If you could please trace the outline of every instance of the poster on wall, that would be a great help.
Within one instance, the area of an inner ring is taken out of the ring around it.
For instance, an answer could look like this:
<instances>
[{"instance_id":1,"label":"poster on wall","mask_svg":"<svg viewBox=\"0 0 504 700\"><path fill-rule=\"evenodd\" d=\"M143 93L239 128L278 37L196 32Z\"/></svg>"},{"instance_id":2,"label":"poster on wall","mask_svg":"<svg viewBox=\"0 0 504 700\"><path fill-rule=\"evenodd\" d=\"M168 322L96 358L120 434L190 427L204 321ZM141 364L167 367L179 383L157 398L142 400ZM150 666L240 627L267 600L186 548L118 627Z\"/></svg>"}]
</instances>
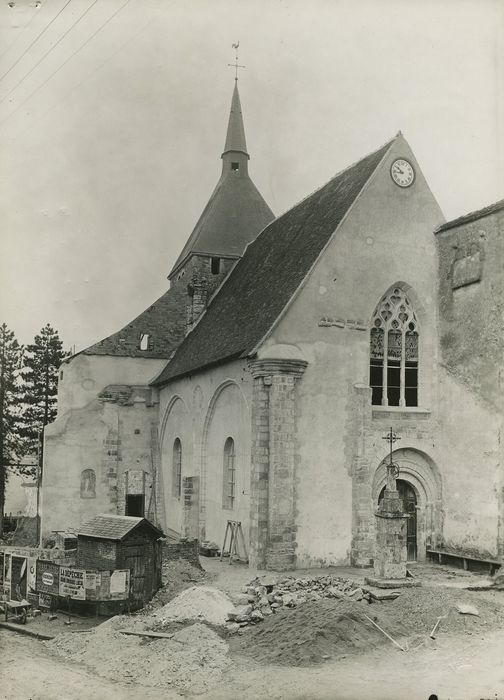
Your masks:
<instances>
[{"instance_id":1,"label":"poster on wall","mask_svg":"<svg viewBox=\"0 0 504 700\"><path fill-rule=\"evenodd\" d=\"M38 605L38 594L36 591L36 572L37 558L29 557L27 561L27 592L26 597L29 602L34 605Z\"/></svg>"},{"instance_id":2,"label":"poster on wall","mask_svg":"<svg viewBox=\"0 0 504 700\"><path fill-rule=\"evenodd\" d=\"M11 573L11 558L12 560L11 554L5 552L4 559L4 566L3 589L3 593L6 597L10 597Z\"/></svg>"},{"instance_id":3,"label":"poster on wall","mask_svg":"<svg viewBox=\"0 0 504 700\"><path fill-rule=\"evenodd\" d=\"M129 582L130 570L115 570L111 572L110 581L110 599L126 599L129 594Z\"/></svg>"},{"instance_id":4,"label":"poster on wall","mask_svg":"<svg viewBox=\"0 0 504 700\"><path fill-rule=\"evenodd\" d=\"M69 597L73 599L82 600L86 599L84 582L85 578L85 571L71 568L60 567L59 578L59 595L63 597Z\"/></svg>"},{"instance_id":5,"label":"poster on wall","mask_svg":"<svg viewBox=\"0 0 504 700\"><path fill-rule=\"evenodd\" d=\"M53 596L57 596L59 592L59 565L58 565L51 561L39 559L36 568L36 590L40 593L48 594Z\"/></svg>"},{"instance_id":6,"label":"poster on wall","mask_svg":"<svg viewBox=\"0 0 504 700\"><path fill-rule=\"evenodd\" d=\"M13 555L12 557L11 570L11 577L10 594L11 600L18 601L22 601L26 600L27 592L28 562L27 558Z\"/></svg>"},{"instance_id":7,"label":"poster on wall","mask_svg":"<svg viewBox=\"0 0 504 700\"><path fill-rule=\"evenodd\" d=\"M27 594L34 594L36 591L36 573L37 559L35 558L29 557L27 561L28 562L27 581Z\"/></svg>"},{"instance_id":8,"label":"poster on wall","mask_svg":"<svg viewBox=\"0 0 504 700\"><path fill-rule=\"evenodd\" d=\"M3 590L4 570L4 552L0 550L0 590Z\"/></svg>"}]
</instances>

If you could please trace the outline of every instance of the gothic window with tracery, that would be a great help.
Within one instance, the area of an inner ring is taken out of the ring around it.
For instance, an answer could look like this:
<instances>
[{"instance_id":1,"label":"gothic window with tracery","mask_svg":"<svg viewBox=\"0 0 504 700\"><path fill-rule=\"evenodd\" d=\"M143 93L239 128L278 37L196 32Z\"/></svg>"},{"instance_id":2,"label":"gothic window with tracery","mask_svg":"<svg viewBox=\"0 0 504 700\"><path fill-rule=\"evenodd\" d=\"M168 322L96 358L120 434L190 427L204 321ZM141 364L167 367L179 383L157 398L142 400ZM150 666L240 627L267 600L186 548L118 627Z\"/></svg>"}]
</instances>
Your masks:
<instances>
[{"instance_id":1,"label":"gothic window with tracery","mask_svg":"<svg viewBox=\"0 0 504 700\"><path fill-rule=\"evenodd\" d=\"M230 436L226 440L224 447L223 460L223 508L229 509L233 509L235 501L236 479L235 452L235 445L234 441Z\"/></svg>"},{"instance_id":2,"label":"gothic window with tracery","mask_svg":"<svg viewBox=\"0 0 504 700\"><path fill-rule=\"evenodd\" d=\"M395 288L383 297L377 307L372 319L370 339L370 384L372 391L372 404L388 406L418 406L418 340L419 336L418 321L405 292L399 288Z\"/></svg>"},{"instance_id":3,"label":"gothic window with tracery","mask_svg":"<svg viewBox=\"0 0 504 700\"><path fill-rule=\"evenodd\" d=\"M173 449L172 470L172 496L179 499L181 495L181 485L182 463L182 447L180 439L177 437L174 441Z\"/></svg>"}]
</instances>

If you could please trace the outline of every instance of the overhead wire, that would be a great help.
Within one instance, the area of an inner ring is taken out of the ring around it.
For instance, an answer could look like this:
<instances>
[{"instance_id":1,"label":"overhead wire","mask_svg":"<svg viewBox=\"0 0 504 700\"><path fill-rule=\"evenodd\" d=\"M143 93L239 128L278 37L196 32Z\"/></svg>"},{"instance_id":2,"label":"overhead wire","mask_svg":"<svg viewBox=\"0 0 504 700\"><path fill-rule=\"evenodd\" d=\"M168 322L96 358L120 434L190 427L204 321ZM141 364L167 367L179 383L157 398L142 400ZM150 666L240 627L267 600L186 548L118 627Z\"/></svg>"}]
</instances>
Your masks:
<instances>
[{"instance_id":1,"label":"overhead wire","mask_svg":"<svg viewBox=\"0 0 504 700\"><path fill-rule=\"evenodd\" d=\"M2 76L0 76L0 81L9 74L12 69L17 65L38 40L49 28L65 9L73 0L68 0L65 4L58 12L53 18L35 38L20 56Z\"/></svg>"},{"instance_id":2,"label":"overhead wire","mask_svg":"<svg viewBox=\"0 0 504 700\"><path fill-rule=\"evenodd\" d=\"M77 49L55 70L38 86L9 114L0 123L1 126L20 109L29 100L43 87L73 58L91 41L92 41L103 28L118 15L131 0L125 0L125 2L94 32L90 36L89 38ZM94 0L94 5L98 0Z\"/></svg>"},{"instance_id":3,"label":"overhead wire","mask_svg":"<svg viewBox=\"0 0 504 700\"><path fill-rule=\"evenodd\" d=\"M60 105L67 97L81 86L100 70L129 44L137 38L155 19L150 18L134 35L130 37L123 43L111 54L98 65L84 78L79 82L73 85L64 96L64 98L51 106L40 115L40 118L42 118L51 111ZM28 125L17 137L18 138L23 135L29 127ZM5 121L12 115L8 115ZM20 108L23 105L19 105ZM14 114L14 110L13 112L10 114ZM4 124L1 121L0 124Z\"/></svg>"},{"instance_id":4,"label":"overhead wire","mask_svg":"<svg viewBox=\"0 0 504 700\"><path fill-rule=\"evenodd\" d=\"M21 84L45 59L66 37L79 23L96 4L99 0L94 0L78 18L46 52L37 62L11 89L0 101L0 104L4 102Z\"/></svg>"},{"instance_id":5,"label":"overhead wire","mask_svg":"<svg viewBox=\"0 0 504 700\"><path fill-rule=\"evenodd\" d=\"M11 49L19 40L24 34L29 27L32 21L36 15L40 13L41 4L37 5L36 3L35 8L33 13L30 18L21 31L15 38L0 55L1 59L6 53L8 53Z\"/></svg>"}]
</instances>

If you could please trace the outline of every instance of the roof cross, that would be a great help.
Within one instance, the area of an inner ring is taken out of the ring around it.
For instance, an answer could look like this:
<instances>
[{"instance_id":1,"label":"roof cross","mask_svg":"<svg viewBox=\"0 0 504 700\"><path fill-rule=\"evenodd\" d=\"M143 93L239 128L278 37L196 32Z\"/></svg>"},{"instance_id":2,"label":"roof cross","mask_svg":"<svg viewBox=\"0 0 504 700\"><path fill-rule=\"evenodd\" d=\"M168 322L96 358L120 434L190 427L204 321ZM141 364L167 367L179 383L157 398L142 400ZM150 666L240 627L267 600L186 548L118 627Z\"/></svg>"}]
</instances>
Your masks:
<instances>
[{"instance_id":1,"label":"roof cross","mask_svg":"<svg viewBox=\"0 0 504 700\"><path fill-rule=\"evenodd\" d=\"M396 491L396 480L399 474L399 466L393 462L393 445L396 441L402 439L396 435L391 427L387 435L383 436L382 439L388 441L390 446L389 461L387 465L387 487L389 491Z\"/></svg>"},{"instance_id":2,"label":"roof cross","mask_svg":"<svg viewBox=\"0 0 504 700\"><path fill-rule=\"evenodd\" d=\"M234 67L235 69L235 81L239 80L238 79L238 69L240 68L245 69L246 67L238 63L238 55L239 41L236 43L232 44L232 48L236 49L235 50L235 63L231 64L226 64L230 67Z\"/></svg>"}]
</instances>

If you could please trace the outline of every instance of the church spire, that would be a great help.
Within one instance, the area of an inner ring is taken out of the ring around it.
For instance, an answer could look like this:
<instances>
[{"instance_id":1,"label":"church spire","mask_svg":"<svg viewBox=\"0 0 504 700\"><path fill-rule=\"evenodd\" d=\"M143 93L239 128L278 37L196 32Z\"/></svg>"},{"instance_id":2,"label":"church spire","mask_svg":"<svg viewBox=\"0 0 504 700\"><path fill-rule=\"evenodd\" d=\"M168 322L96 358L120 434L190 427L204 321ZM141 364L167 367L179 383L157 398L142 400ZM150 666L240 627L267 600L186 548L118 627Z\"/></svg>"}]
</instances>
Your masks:
<instances>
[{"instance_id":1,"label":"church spire","mask_svg":"<svg viewBox=\"0 0 504 700\"><path fill-rule=\"evenodd\" d=\"M247 246L274 217L269 207L250 178L248 172L248 155L239 94L236 77L235 82L224 150L222 154L222 172L217 185L186 244L169 275L170 280L174 278L191 257L234 260L240 257Z\"/></svg>"},{"instance_id":2,"label":"church spire","mask_svg":"<svg viewBox=\"0 0 504 700\"><path fill-rule=\"evenodd\" d=\"M224 150L221 156L225 162L231 158L226 158L227 155L233 156L233 154L244 154L248 160L250 157L247 150L240 99L238 89L237 78L235 82L233 93L230 113Z\"/></svg>"}]
</instances>

